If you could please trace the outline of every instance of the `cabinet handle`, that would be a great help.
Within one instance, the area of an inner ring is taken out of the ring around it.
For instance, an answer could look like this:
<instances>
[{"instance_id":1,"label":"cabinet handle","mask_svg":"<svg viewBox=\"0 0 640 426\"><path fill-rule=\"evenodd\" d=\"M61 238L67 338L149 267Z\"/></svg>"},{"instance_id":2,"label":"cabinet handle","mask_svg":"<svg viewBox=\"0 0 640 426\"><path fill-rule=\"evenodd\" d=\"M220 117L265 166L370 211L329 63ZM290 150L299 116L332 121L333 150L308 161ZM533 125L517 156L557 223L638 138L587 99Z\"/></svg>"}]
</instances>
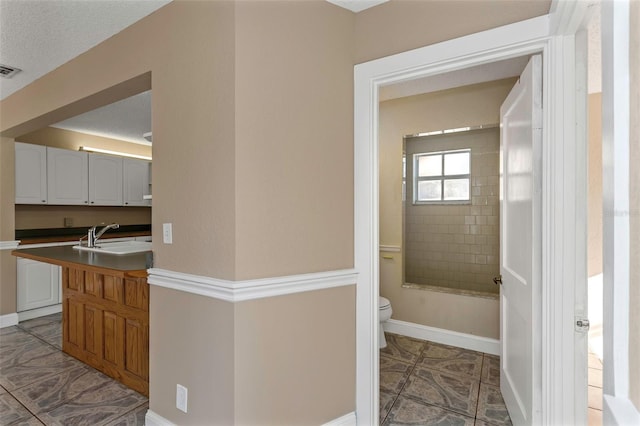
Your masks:
<instances>
[{"instance_id":1,"label":"cabinet handle","mask_svg":"<svg viewBox=\"0 0 640 426\"><path fill-rule=\"evenodd\" d=\"M91 204L94 204L94 201L91 201Z\"/></svg>"},{"instance_id":2,"label":"cabinet handle","mask_svg":"<svg viewBox=\"0 0 640 426\"><path fill-rule=\"evenodd\" d=\"M43 203L47 202L45 201L47 200L42 200Z\"/></svg>"},{"instance_id":3,"label":"cabinet handle","mask_svg":"<svg viewBox=\"0 0 640 426\"><path fill-rule=\"evenodd\" d=\"M128 205L130 203L126 202L125 201L125 205Z\"/></svg>"}]
</instances>

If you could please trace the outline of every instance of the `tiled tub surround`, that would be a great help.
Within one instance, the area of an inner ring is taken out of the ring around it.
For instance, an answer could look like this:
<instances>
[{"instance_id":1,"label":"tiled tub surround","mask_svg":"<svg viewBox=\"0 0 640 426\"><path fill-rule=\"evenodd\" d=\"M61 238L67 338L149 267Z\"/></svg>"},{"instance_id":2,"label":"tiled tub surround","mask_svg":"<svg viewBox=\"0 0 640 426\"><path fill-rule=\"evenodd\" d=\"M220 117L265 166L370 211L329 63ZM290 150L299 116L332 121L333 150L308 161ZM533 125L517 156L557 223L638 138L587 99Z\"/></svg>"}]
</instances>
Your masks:
<instances>
[{"instance_id":1,"label":"tiled tub surround","mask_svg":"<svg viewBox=\"0 0 640 426\"><path fill-rule=\"evenodd\" d=\"M56 314L22 322L17 326L0 329L0 425L90 425L142 425L148 406L147 398L92 368L61 352L62 330L62 314Z\"/></svg>"},{"instance_id":2,"label":"tiled tub surround","mask_svg":"<svg viewBox=\"0 0 640 426\"><path fill-rule=\"evenodd\" d=\"M499 128L495 128L450 134L406 139L407 189L405 207L405 283L436 286L480 292L497 293L499 288L491 281L499 272ZM414 153L460 149L471 148L471 201L466 204L443 204L413 205L412 161Z\"/></svg>"},{"instance_id":3,"label":"tiled tub surround","mask_svg":"<svg viewBox=\"0 0 640 426\"><path fill-rule=\"evenodd\" d=\"M380 424L384 426L403 425L461 425L476 426L495 425L512 425L500 392L499 383L500 365L498 357L482 353L393 334L386 333L388 346L380 351Z\"/></svg>"}]
</instances>

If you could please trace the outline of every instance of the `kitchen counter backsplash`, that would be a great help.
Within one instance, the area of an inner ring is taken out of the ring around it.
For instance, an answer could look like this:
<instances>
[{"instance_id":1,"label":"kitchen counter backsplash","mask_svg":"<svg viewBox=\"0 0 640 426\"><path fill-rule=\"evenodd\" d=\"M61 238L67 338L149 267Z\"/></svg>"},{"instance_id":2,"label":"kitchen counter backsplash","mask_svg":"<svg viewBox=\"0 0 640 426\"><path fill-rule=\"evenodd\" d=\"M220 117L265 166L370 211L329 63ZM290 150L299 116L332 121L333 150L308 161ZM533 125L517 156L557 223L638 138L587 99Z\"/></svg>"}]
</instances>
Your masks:
<instances>
[{"instance_id":1,"label":"kitchen counter backsplash","mask_svg":"<svg viewBox=\"0 0 640 426\"><path fill-rule=\"evenodd\" d=\"M71 228L52 228L30 229L15 229L15 239L23 242L31 240L49 239L53 240L57 239L64 240L79 238L86 234L89 227L75 227ZM151 224L142 224L140 225L122 225L116 230L111 230L104 234L103 238L109 238L137 235L151 235Z\"/></svg>"}]
</instances>

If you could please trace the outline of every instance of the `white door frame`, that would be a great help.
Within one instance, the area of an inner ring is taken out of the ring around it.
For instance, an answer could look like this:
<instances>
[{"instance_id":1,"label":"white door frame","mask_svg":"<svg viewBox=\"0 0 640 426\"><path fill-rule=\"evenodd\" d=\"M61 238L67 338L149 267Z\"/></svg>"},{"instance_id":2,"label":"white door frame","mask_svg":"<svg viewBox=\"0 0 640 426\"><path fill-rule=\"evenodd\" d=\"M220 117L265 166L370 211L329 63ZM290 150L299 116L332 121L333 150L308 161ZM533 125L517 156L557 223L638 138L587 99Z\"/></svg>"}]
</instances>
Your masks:
<instances>
[{"instance_id":1,"label":"white door frame","mask_svg":"<svg viewBox=\"0 0 640 426\"><path fill-rule=\"evenodd\" d=\"M630 113L630 73L635 71L629 61L630 31L630 2L607 1L602 3L602 45L603 85L602 89L603 115L602 125L603 137L603 233L604 325L604 387L603 422L607 425L623 425L640 424L640 412L629 398L629 353L630 329L629 325L630 259L630 217L631 213L630 198L630 170L629 161L631 120Z\"/></svg>"},{"instance_id":2,"label":"white door frame","mask_svg":"<svg viewBox=\"0 0 640 426\"><path fill-rule=\"evenodd\" d=\"M584 128L586 118L577 109L575 42L575 35L584 25L587 8L586 2L564 2L554 0L551 14L360 64L355 66L354 157L354 209L355 267L358 272L356 308L356 348L357 352L356 403L357 423L362 426L378 423L379 401L378 305L379 285L378 146L378 93L381 86L534 53L543 53L543 104L544 108L542 214L542 348L542 374L538 381L541 394L541 424L586 424L586 333L580 336L573 331L575 314L584 314L576 304L576 289L582 287L586 293L586 151L586 140L578 140L576 129ZM584 382L584 396L574 393L575 384ZM584 362L576 362L576 352L584 353Z\"/></svg>"}]
</instances>

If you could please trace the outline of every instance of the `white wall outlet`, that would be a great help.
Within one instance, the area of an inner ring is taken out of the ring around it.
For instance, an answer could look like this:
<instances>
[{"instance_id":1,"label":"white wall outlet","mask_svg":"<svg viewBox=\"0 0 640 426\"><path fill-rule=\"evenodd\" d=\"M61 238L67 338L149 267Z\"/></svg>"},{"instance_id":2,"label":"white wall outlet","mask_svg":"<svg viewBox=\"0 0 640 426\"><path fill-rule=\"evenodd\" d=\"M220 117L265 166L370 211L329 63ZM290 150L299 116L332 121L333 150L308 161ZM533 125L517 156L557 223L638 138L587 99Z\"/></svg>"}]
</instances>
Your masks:
<instances>
[{"instance_id":1,"label":"white wall outlet","mask_svg":"<svg viewBox=\"0 0 640 426\"><path fill-rule=\"evenodd\" d=\"M186 413L187 413L188 392L187 388L179 384L177 384L176 393L176 408Z\"/></svg>"},{"instance_id":2,"label":"white wall outlet","mask_svg":"<svg viewBox=\"0 0 640 426\"><path fill-rule=\"evenodd\" d=\"M170 223L164 223L163 226L163 243L166 244L172 244L172 224Z\"/></svg>"}]
</instances>

